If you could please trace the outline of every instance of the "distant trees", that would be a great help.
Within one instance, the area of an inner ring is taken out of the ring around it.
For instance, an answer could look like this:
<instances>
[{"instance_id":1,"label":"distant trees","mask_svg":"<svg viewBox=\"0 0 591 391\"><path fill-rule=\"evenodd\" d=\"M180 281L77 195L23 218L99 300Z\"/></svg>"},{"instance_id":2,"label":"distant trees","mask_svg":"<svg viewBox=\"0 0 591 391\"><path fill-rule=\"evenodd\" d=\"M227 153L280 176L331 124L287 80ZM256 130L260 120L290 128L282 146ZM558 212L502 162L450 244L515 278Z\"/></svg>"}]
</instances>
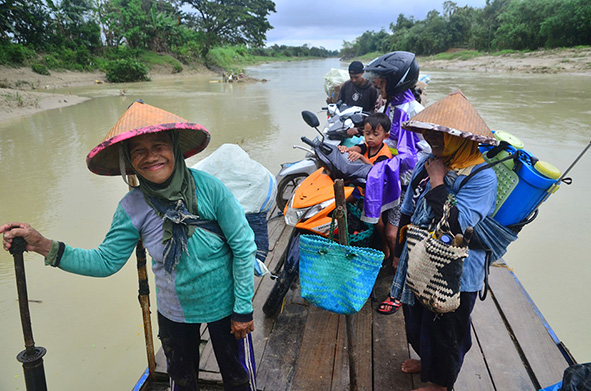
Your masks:
<instances>
[{"instance_id":1,"label":"distant trees","mask_svg":"<svg viewBox=\"0 0 591 391\"><path fill-rule=\"evenodd\" d=\"M267 18L275 10L275 3L270 0L0 0L0 65L29 65L39 73L54 69L91 70L100 69L106 72L110 81L146 80L149 67L145 64L164 64L172 67L172 72L180 72L183 68L182 63L188 64L197 61L228 70L254 63L254 56L289 57L320 57L337 56L339 52L306 45L298 47L277 46L264 48L267 33L272 27ZM380 32L383 37L387 36L387 32Z\"/></svg>"},{"instance_id":2,"label":"distant trees","mask_svg":"<svg viewBox=\"0 0 591 391\"><path fill-rule=\"evenodd\" d=\"M107 65L93 57L104 57L109 61L127 59L138 62L141 50L171 55L184 62L205 58L213 46L242 45L249 49L263 47L267 31L272 28L267 18L270 13L275 11L275 3L270 0L0 0L0 64L10 64L19 65L35 56L35 52L48 53L39 60L49 68L86 69L100 67L104 70ZM180 7L184 4L192 5L194 12L186 12Z\"/></svg>"},{"instance_id":3,"label":"distant trees","mask_svg":"<svg viewBox=\"0 0 591 391\"><path fill-rule=\"evenodd\" d=\"M0 42L30 45L40 50L64 47L74 49L82 45L91 51L122 46L132 49L142 49L171 53L190 42L198 46L204 55L211 47L219 45L246 45L252 47L264 46L267 31L272 28L267 18L270 13L275 11L275 3L270 0L0 0ZM185 13L180 8L182 4L190 4L196 12Z\"/></svg>"},{"instance_id":4,"label":"distant trees","mask_svg":"<svg viewBox=\"0 0 591 391\"><path fill-rule=\"evenodd\" d=\"M325 57L338 57L339 51L334 51L328 50L323 47L310 47L306 44L297 47L293 46L279 45L276 44L267 48L252 49L252 53L255 55L275 57Z\"/></svg>"},{"instance_id":5,"label":"distant trees","mask_svg":"<svg viewBox=\"0 0 591 391\"><path fill-rule=\"evenodd\" d=\"M395 22L390 24L391 33L366 31L352 42L345 42L341 54L345 57L359 56L376 51L384 52L396 50L404 50L424 55L428 55L446 51L451 48L465 48L486 51L507 49L532 50L544 47L549 48L591 44L591 1L587 0L487 0L485 7L478 9L469 6L459 7L454 1L444 1L442 14L435 10L430 11L424 20L419 20L400 14Z\"/></svg>"},{"instance_id":6,"label":"distant trees","mask_svg":"<svg viewBox=\"0 0 591 391\"><path fill-rule=\"evenodd\" d=\"M267 0L183 0L183 4L190 4L197 12L190 16L199 30L203 32L200 38L203 50L203 55L207 54L211 47L224 44L239 45L249 45L253 47L260 47L264 45L266 34L272 27L268 21L267 17L271 12L275 12L275 5L273 1Z\"/></svg>"}]
</instances>

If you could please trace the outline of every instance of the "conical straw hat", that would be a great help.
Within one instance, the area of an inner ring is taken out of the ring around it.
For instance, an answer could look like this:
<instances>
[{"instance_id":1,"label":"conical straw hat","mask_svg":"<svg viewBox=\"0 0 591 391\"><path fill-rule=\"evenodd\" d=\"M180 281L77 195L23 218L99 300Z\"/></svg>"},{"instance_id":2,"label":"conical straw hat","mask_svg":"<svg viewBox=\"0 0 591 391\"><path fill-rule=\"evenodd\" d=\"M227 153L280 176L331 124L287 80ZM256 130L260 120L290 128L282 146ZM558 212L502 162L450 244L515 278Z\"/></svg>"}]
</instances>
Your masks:
<instances>
[{"instance_id":1,"label":"conical straw hat","mask_svg":"<svg viewBox=\"0 0 591 391\"><path fill-rule=\"evenodd\" d=\"M402 128L415 132L420 133L424 130L431 130L445 132L455 136L472 140L485 144L498 145L498 140L495 139L490 129L462 92L458 90L452 93L445 98L429 106L409 120L402 123Z\"/></svg>"},{"instance_id":2,"label":"conical straw hat","mask_svg":"<svg viewBox=\"0 0 591 391\"><path fill-rule=\"evenodd\" d=\"M172 130L179 130L179 142L181 151L185 158L192 156L203 150L209 143L210 135L203 126L188 121L171 113L144 103L136 100L128 109L109 132L101 143L90 151L86 159L88 168L93 172L100 175L121 175L119 152L119 142L144 134ZM134 173L126 161L126 171L129 175Z\"/></svg>"}]
</instances>

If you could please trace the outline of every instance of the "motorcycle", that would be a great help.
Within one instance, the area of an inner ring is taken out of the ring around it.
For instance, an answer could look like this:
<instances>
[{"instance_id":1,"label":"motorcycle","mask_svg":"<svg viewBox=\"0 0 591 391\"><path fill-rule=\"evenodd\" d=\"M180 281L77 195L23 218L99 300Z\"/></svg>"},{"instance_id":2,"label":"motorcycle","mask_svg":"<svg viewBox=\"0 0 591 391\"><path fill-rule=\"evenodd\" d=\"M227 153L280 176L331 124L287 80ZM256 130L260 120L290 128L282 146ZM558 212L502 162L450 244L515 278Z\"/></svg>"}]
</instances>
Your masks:
<instances>
[{"instance_id":1,"label":"motorcycle","mask_svg":"<svg viewBox=\"0 0 591 391\"><path fill-rule=\"evenodd\" d=\"M305 137L301 138L304 143L311 147L315 159L322 166L304 179L297 187L285 208L284 213L286 224L295 227L290 238L285 252L271 278L275 278L275 283L263 307L263 312L269 316L274 315L280 308L287 292L298 274L299 262L299 238L302 233L312 233L328 237L332 219L331 214L335 208L334 180L339 178L345 179L348 184L345 188L345 199L353 193L355 186L364 186L371 166L358 160L353 162L349 161L347 153L341 153L335 145L331 144L317 128L319 121L315 114L305 110L302 115L306 123L317 130L321 135L312 141ZM356 224L349 224L349 232L356 232L367 230L370 235L374 227L359 220Z\"/></svg>"},{"instance_id":2,"label":"motorcycle","mask_svg":"<svg viewBox=\"0 0 591 391\"><path fill-rule=\"evenodd\" d=\"M360 126L363 120L366 115L359 106L355 106L349 107L345 104L340 103L330 104L322 109L327 111L328 119L320 135L315 138L313 142L318 142L322 140L327 144L336 146L340 144L351 146L363 140L361 137L348 138L347 134L347 130L352 127ZM307 147L294 144L293 149L303 149L306 153L305 158L300 161L282 164L279 172L276 177L278 185L277 189L276 202L279 210L283 211L295 188L308 176L323 165L318 161L313 150ZM319 126L319 121L316 119L318 123L314 126Z\"/></svg>"}]
</instances>

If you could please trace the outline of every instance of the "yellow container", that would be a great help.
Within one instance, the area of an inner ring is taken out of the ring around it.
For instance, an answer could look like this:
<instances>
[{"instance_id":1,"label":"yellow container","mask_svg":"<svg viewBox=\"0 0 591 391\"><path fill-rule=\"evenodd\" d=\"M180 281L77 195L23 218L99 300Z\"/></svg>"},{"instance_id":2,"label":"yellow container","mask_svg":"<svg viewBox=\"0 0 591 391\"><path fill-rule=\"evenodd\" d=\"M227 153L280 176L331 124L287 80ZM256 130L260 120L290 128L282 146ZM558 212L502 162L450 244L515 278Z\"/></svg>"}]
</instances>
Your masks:
<instances>
[{"instance_id":1,"label":"yellow container","mask_svg":"<svg viewBox=\"0 0 591 391\"><path fill-rule=\"evenodd\" d=\"M540 161L540 160L535 163L534 168L536 171L542 175L547 178L556 180L556 179L560 178L561 174L560 170L550 163L543 161Z\"/></svg>"}]
</instances>

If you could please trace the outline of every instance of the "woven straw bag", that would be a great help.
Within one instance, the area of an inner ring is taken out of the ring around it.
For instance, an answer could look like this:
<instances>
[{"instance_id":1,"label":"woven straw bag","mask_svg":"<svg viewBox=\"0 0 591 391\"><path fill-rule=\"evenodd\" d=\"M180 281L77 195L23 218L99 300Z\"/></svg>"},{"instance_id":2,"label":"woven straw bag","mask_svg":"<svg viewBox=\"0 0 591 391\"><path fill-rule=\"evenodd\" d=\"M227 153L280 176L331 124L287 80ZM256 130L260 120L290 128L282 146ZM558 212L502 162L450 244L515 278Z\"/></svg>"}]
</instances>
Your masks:
<instances>
[{"instance_id":1,"label":"woven straw bag","mask_svg":"<svg viewBox=\"0 0 591 391\"><path fill-rule=\"evenodd\" d=\"M449 213L452 203L448 200L445 204L442 218L434 229L425 229L415 225L410 225L407 231L408 265L406 283L424 307L435 313L444 313L456 311L460 304L460 291L463 262L468 253L468 246L456 247L434 238L433 232L450 233L448 221Z\"/></svg>"},{"instance_id":2,"label":"woven straw bag","mask_svg":"<svg viewBox=\"0 0 591 391\"><path fill-rule=\"evenodd\" d=\"M380 251L369 248L342 245L332 240L332 223L330 237L326 238L316 235L309 235L305 234L300 236L300 256L299 265L301 296L310 303L326 310L340 314L352 314L358 312L364 305L371 293L381 266L384 254Z\"/></svg>"}]
</instances>

